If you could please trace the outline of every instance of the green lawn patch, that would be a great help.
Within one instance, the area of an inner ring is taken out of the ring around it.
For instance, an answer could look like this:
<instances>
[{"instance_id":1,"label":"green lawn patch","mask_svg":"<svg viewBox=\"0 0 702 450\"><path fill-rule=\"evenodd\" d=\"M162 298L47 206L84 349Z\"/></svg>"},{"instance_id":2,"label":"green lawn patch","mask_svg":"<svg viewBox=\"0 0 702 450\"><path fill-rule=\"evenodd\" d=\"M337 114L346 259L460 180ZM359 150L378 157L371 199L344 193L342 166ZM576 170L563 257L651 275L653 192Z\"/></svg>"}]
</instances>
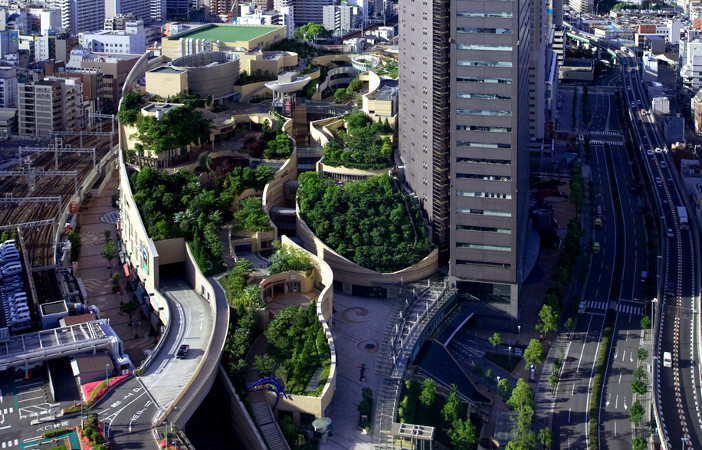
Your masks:
<instances>
[{"instance_id":1,"label":"green lawn patch","mask_svg":"<svg viewBox=\"0 0 702 450\"><path fill-rule=\"evenodd\" d=\"M520 356L500 354L501 353L485 352L485 359L497 365L507 371L511 373L519 364L522 360Z\"/></svg>"},{"instance_id":2,"label":"green lawn patch","mask_svg":"<svg viewBox=\"0 0 702 450\"><path fill-rule=\"evenodd\" d=\"M278 29L278 27L245 26L239 25L216 25L202 29L198 29L186 34L174 37L168 39L178 39L182 38L197 39L205 39L213 41L232 42L253 40Z\"/></svg>"}]
</instances>

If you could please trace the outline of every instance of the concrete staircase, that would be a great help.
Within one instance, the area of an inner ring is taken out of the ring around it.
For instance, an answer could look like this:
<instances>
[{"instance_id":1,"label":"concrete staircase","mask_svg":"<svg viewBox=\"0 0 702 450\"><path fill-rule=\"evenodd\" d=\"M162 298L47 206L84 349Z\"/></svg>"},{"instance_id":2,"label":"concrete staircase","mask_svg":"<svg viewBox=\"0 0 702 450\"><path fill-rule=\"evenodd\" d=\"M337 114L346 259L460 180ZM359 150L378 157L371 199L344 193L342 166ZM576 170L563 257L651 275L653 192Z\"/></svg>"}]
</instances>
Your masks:
<instances>
[{"instance_id":1,"label":"concrete staircase","mask_svg":"<svg viewBox=\"0 0 702 450\"><path fill-rule=\"evenodd\" d=\"M285 440L281 431L272 413L270 406L264 398L262 402L257 402L252 404L252 407L256 421L261 429L264 438L268 446L272 450L290 450L290 448Z\"/></svg>"}]
</instances>

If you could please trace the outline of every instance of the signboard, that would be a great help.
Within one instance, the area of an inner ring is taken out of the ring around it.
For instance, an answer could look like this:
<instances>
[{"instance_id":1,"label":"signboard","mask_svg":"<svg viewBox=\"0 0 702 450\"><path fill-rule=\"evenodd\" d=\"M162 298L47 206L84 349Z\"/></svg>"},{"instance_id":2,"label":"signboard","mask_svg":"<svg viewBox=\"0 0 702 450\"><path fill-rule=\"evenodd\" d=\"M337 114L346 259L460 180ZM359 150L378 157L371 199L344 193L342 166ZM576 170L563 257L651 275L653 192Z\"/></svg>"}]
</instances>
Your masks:
<instances>
[{"instance_id":1,"label":"signboard","mask_svg":"<svg viewBox=\"0 0 702 450\"><path fill-rule=\"evenodd\" d=\"M148 250L144 244L141 244L142 263L142 267L145 271L148 276L149 274L149 257Z\"/></svg>"}]
</instances>

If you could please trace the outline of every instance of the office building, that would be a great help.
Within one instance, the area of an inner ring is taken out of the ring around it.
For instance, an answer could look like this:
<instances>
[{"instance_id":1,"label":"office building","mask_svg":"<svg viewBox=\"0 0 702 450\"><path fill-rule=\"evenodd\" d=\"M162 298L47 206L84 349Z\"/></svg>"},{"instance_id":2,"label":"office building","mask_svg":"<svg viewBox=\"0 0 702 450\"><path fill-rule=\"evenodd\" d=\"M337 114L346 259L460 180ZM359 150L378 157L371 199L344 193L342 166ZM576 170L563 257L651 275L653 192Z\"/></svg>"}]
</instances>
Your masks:
<instances>
[{"instance_id":1,"label":"office building","mask_svg":"<svg viewBox=\"0 0 702 450\"><path fill-rule=\"evenodd\" d=\"M51 131L71 129L77 125L77 114L76 103L78 90L75 83L71 83L67 80L51 79L18 83L18 97L19 101L18 116L19 136L31 136L44 137L49 135Z\"/></svg>"},{"instance_id":2,"label":"office building","mask_svg":"<svg viewBox=\"0 0 702 450\"><path fill-rule=\"evenodd\" d=\"M58 60L65 61L69 58L71 50L77 47L79 42L78 37L74 36L67 32L53 29L36 38L35 44L35 61Z\"/></svg>"},{"instance_id":3,"label":"office building","mask_svg":"<svg viewBox=\"0 0 702 450\"><path fill-rule=\"evenodd\" d=\"M50 0L46 3L50 8L61 10L61 25L63 29L75 35L81 32L101 30L103 26L105 15L105 2L93 0Z\"/></svg>"},{"instance_id":4,"label":"office building","mask_svg":"<svg viewBox=\"0 0 702 450\"><path fill-rule=\"evenodd\" d=\"M190 10L189 0L164 0L166 4L166 14L168 20L183 20L187 21L189 16L189 8Z\"/></svg>"},{"instance_id":5,"label":"office building","mask_svg":"<svg viewBox=\"0 0 702 450\"><path fill-rule=\"evenodd\" d=\"M166 0L149 0L150 14L150 18L152 22L158 23L162 23L166 21L167 13L167 8Z\"/></svg>"},{"instance_id":6,"label":"office building","mask_svg":"<svg viewBox=\"0 0 702 450\"><path fill-rule=\"evenodd\" d=\"M363 16L363 11L358 7L350 5L329 5L323 7L323 19L322 23L325 29L332 32L337 35L342 35L346 34L352 30L360 29L364 21Z\"/></svg>"},{"instance_id":7,"label":"office building","mask_svg":"<svg viewBox=\"0 0 702 450\"><path fill-rule=\"evenodd\" d=\"M323 7L331 5L335 3L333 0L274 0L274 8L279 11L284 7L292 7L294 14L295 26L297 27L311 22L321 24L323 21Z\"/></svg>"},{"instance_id":8,"label":"office building","mask_svg":"<svg viewBox=\"0 0 702 450\"><path fill-rule=\"evenodd\" d=\"M404 166L404 179L417 196L417 200L429 219L432 239L439 247L441 260L448 263L450 277L460 290L490 303L515 318L519 316L518 303L527 222L529 131L529 101L533 8L529 0L510 2L463 0L439 0L431 3L411 1L399 4L399 44L400 104L399 153Z\"/></svg>"},{"instance_id":9,"label":"office building","mask_svg":"<svg viewBox=\"0 0 702 450\"><path fill-rule=\"evenodd\" d=\"M124 54L104 54L92 53L83 49L71 51L71 56L66 66L67 71L79 69L95 70L100 71L103 75L102 85L103 89L102 101L99 107L104 113L114 112L121 97L121 92L129 72L136 63L141 55L137 54L126 55Z\"/></svg>"},{"instance_id":10,"label":"office building","mask_svg":"<svg viewBox=\"0 0 702 450\"><path fill-rule=\"evenodd\" d=\"M0 66L0 107L4 108L15 107L17 104L18 87L17 82L17 71L15 67L4 66L4 67Z\"/></svg>"},{"instance_id":11,"label":"office building","mask_svg":"<svg viewBox=\"0 0 702 450\"><path fill-rule=\"evenodd\" d=\"M105 18L115 17L121 15L126 15L130 14L147 24L151 22L151 6L149 2L145 0L105 0L105 10L104 14Z\"/></svg>"},{"instance_id":12,"label":"office building","mask_svg":"<svg viewBox=\"0 0 702 450\"><path fill-rule=\"evenodd\" d=\"M82 48L95 52L127 54L143 54L146 50L146 42L143 21L127 22L124 30L112 31L103 30L95 33L86 33L82 35L81 44Z\"/></svg>"}]
</instances>

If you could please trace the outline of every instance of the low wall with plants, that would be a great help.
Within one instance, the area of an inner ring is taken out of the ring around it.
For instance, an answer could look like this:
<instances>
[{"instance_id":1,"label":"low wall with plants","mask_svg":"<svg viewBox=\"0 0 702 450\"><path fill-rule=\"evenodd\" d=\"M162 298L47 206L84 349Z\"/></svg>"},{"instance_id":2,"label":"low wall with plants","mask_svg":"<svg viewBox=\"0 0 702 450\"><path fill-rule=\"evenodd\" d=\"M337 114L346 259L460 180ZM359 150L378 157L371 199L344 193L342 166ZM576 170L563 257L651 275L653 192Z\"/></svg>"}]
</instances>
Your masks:
<instances>
[{"instance_id":1,"label":"low wall with plants","mask_svg":"<svg viewBox=\"0 0 702 450\"><path fill-rule=\"evenodd\" d=\"M334 341L331 328L331 317L333 306L333 271L326 263L295 243L286 236L281 236L281 243L306 253L310 256L315 269L315 278L324 286L318 297L315 305L317 317L322 327L330 352L330 364L329 373L319 396L291 395L286 399L281 396L278 402L277 410L311 414L318 418L323 417L326 409L330 404L334 394L336 385L336 354ZM267 398L272 405L275 401L275 392L266 392Z\"/></svg>"}]
</instances>

